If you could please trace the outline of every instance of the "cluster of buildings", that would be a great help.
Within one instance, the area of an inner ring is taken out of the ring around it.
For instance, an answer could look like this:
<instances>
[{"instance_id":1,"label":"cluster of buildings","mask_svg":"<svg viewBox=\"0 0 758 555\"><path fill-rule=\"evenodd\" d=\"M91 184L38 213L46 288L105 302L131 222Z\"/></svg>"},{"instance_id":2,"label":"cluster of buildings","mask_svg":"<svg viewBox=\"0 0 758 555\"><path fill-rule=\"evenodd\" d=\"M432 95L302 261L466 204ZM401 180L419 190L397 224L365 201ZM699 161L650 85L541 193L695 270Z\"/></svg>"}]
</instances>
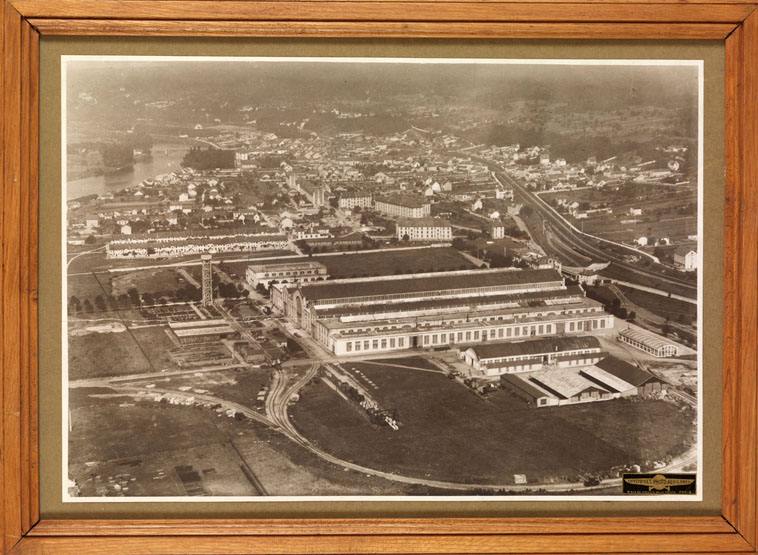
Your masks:
<instances>
[{"instance_id":1,"label":"cluster of buildings","mask_svg":"<svg viewBox=\"0 0 758 555\"><path fill-rule=\"evenodd\" d=\"M535 407L556 406L649 394L667 389L667 382L653 373L623 361L604 352L598 339L593 336L566 336L557 338L482 344L459 349L459 356L480 375L486 377L499 376L502 384Z\"/></svg>"},{"instance_id":2,"label":"cluster of buildings","mask_svg":"<svg viewBox=\"0 0 758 555\"><path fill-rule=\"evenodd\" d=\"M149 234L138 236L131 236L114 239L106 244L106 256L111 259L138 258L157 258L208 253L218 253L247 251L280 250L288 248L291 244L287 235L228 230L222 231L194 232L184 234Z\"/></svg>"},{"instance_id":3,"label":"cluster of buildings","mask_svg":"<svg viewBox=\"0 0 758 555\"><path fill-rule=\"evenodd\" d=\"M605 312L599 302L587 298L579 286L568 286L557 269L517 270L505 269L441 272L290 284L275 284L271 289L273 306L321 344L326 350L336 355L400 351L417 347L444 348L467 344L580 334L592 331L609 330L613 327L613 316Z\"/></svg>"}]
</instances>

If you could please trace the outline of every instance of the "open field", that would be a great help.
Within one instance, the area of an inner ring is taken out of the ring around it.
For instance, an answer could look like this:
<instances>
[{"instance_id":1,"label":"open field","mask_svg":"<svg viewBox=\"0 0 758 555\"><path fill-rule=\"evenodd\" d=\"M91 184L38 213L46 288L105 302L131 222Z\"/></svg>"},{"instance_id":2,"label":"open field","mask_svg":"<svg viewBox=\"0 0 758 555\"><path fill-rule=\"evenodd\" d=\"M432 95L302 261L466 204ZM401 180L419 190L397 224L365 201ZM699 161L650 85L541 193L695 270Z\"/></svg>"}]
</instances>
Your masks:
<instances>
[{"instance_id":1,"label":"open field","mask_svg":"<svg viewBox=\"0 0 758 555\"><path fill-rule=\"evenodd\" d=\"M332 278L340 278L354 276L375 276L453 270L469 269L475 267L454 248L442 248L403 250L387 250L382 252L366 253L315 258L326 265Z\"/></svg>"},{"instance_id":2,"label":"open field","mask_svg":"<svg viewBox=\"0 0 758 555\"><path fill-rule=\"evenodd\" d=\"M654 313L664 318L668 317L675 321L694 321L697 317L697 305L628 287L622 286L618 286L619 290L633 303Z\"/></svg>"},{"instance_id":3,"label":"open field","mask_svg":"<svg viewBox=\"0 0 758 555\"><path fill-rule=\"evenodd\" d=\"M80 390L72 401L72 430L69 436L70 472L80 486L82 495L133 495L153 496L176 495L256 495L256 491L247 480L239 465L240 461L231 444L235 434L225 419L220 419L212 412L190 407L179 407L160 404L136 403L128 397L109 398L98 403ZM115 488L110 477L126 478L129 489L125 493L121 487Z\"/></svg>"},{"instance_id":4,"label":"open field","mask_svg":"<svg viewBox=\"0 0 758 555\"><path fill-rule=\"evenodd\" d=\"M269 495L397 495L445 493L389 481L342 468L325 462L283 436L250 420L236 421L204 408L178 406L148 402L136 402L128 396L121 396L106 388L71 389L73 427L70 437L70 473L82 490L80 495L185 496L190 493L184 486L177 467L190 467L200 478L191 490L194 495L258 495L239 467L244 460ZM129 488L128 492L117 492L108 477L126 476ZM105 426L98 425L101 419L107 422Z\"/></svg>"},{"instance_id":5,"label":"open field","mask_svg":"<svg viewBox=\"0 0 758 555\"><path fill-rule=\"evenodd\" d=\"M568 202L597 203L612 209L613 214L597 213L590 213L585 220L577 220L564 213L564 217L584 232L617 242L632 243L641 236L656 239L667 237L673 242L679 243L687 240L688 236L697 234L697 190L691 187L672 188L660 185L633 183L623 187L624 194L587 188L576 190L540 194L539 197L548 203L562 199ZM629 212L631 208L642 209L642 216L630 216Z\"/></svg>"},{"instance_id":6,"label":"open field","mask_svg":"<svg viewBox=\"0 0 758 555\"><path fill-rule=\"evenodd\" d=\"M289 258L283 257L279 262L295 262L309 260L321 262L326 265L331 279L374 276L467 269L474 268L473 264L450 246L430 249L389 249L380 252L356 253L346 253L337 255L323 256L316 255L306 258ZM239 276L243 277L249 262L229 262L224 264Z\"/></svg>"},{"instance_id":7,"label":"open field","mask_svg":"<svg viewBox=\"0 0 758 555\"><path fill-rule=\"evenodd\" d=\"M690 297L696 299L696 291L682 288L674 284L651 277L638 274L634 276L634 282L638 284L673 293ZM629 272L612 261L609 266L599 272L600 276L622 281L627 281L630 277ZM697 283L697 278L696 273L692 272L688 274L684 272L679 272L674 270L664 269L662 271L667 275L681 279L689 279L694 288ZM644 259L641 264L646 265L646 261ZM658 270L663 267L657 266Z\"/></svg>"},{"instance_id":8,"label":"open field","mask_svg":"<svg viewBox=\"0 0 758 555\"><path fill-rule=\"evenodd\" d=\"M667 238L678 244L687 241L689 236L697 234L697 220L695 216L689 217L684 216L660 219L658 216L636 217L637 223L623 224L619 216L605 215L586 218L581 223L571 222L577 227L582 228L584 232L613 241L630 244L643 235L654 240L661 238Z\"/></svg>"},{"instance_id":9,"label":"open field","mask_svg":"<svg viewBox=\"0 0 758 555\"><path fill-rule=\"evenodd\" d=\"M157 293L172 292L181 287L186 285L184 278L180 281L180 275L172 268L158 268L146 270L137 270L133 272L127 272L115 274L111 278L112 295L117 296L127 293L129 289L136 288L140 294L149 293L153 294Z\"/></svg>"},{"instance_id":10,"label":"open field","mask_svg":"<svg viewBox=\"0 0 758 555\"><path fill-rule=\"evenodd\" d=\"M378 386L370 392L384 409L398 409L400 429L374 428L355 406L347 403L321 382L309 386L291 410L302 433L325 450L348 460L382 470L415 476L472 483L513 483L513 474L526 474L530 482L543 482L573 480L585 475L606 473L612 466L645 462L657 448L662 459L668 451L684 451L682 441L690 435L691 421L672 404L616 400L554 409L528 409L524 402L505 391L499 391L488 400L482 399L460 384L440 374L369 364L352 363ZM612 429L628 430L628 422L636 423L638 440L632 443L612 433ZM661 435L658 430L660 422L666 422L667 435ZM649 406L655 419L646 417Z\"/></svg>"},{"instance_id":11,"label":"open field","mask_svg":"<svg viewBox=\"0 0 758 555\"><path fill-rule=\"evenodd\" d=\"M89 333L85 335L68 335L68 375L70 380L143 373L154 370L132 336L128 331L107 333Z\"/></svg>"},{"instance_id":12,"label":"open field","mask_svg":"<svg viewBox=\"0 0 758 555\"><path fill-rule=\"evenodd\" d=\"M661 459L666 455L676 456L684 450L681 442L691 440L690 429L693 433L695 428L687 418L695 419L695 410L677 414L678 409L669 403L658 400L642 402L625 401L581 404L564 411L563 407L547 409L554 412L560 411L560 417L567 422L580 426L591 425L593 435L603 441L637 455L641 461L648 460L652 461ZM602 412L597 411L598 406L602 408ZM638 430L644 430L644 434L640 434Z\"/></svg>"},{"instance_id":13,"label":"open field","mask_svg":"<svg viewBox=\"0 0 758 555\"><path fill-rule=\"evenodd\" d=\"M107 259L104 252L96 252L82 255L72 262L68 269L68 274L75 274L85 272L103 272L110 269L143 268L178 264L183 263L195 263L200 264L200 258L198 254L156 259ZM252 260L260 258L289 256L295 253L289 251L274 250L254 252L225 253L221 259L233 260L238 259ZM73 252L69 259L75 254Z\"/></svg>"},{"instance_id":14,"label":"open field","mask_svg":"<svg viewBox=\"0 0 758 555\"><path fill-rule=\"evenodd\" d=\"M101 274L100 279L91 273L81 274L67 276L67 301L74 295L82 302L88 298L93 305L96 297L101 296L106 300L106 294L110 294L110 289L107 277Z\"/></svg>"},{"instance_id":15,"label":"open field","mask_svg":"<svg viewBox=\"0 0 758 555\"><path fill-rule=\"evenodd\" d=\"M137 328L131 330L134 338L141 347L149 360L153 368L157 370L175 370L179 368L171 359L169 355L169 351L176 347L167 334L168 326L155 326L153 327Z\"/></svg>"},{"instance_id":16,"label":"open field","mask_svg":"<svg viewBox=\"0 0 758 555\"><path fill-rule=\"evenodd\" d=\"M157 403L128 401L134 406L119 406L114 402L106 404L90 404L82 390L79 394L80 403L87 403L84 407L72 399L71 406L72 429L68 437L72 445L78 445L77 449L71 451L70 458L73 463L91 460L106 460L139 456L158 451L171 451L218 443L220 431L216 423L217 418L215 413L192 407L172 406ZM127 397L118 397L119 405Z\"/></svg>"}]
</instances>

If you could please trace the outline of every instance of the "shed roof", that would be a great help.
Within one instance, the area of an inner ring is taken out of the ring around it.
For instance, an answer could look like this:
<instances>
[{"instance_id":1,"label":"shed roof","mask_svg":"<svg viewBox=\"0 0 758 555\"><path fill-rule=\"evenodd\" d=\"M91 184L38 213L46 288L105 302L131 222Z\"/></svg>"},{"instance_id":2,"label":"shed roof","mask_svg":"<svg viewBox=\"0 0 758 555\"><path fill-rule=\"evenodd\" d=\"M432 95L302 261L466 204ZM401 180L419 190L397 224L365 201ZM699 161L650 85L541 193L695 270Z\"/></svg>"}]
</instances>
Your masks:
<instances>
[{"instance_id":1,"label":"shed roof","mask_svg":"<svg viewBox=\"0 0 758 555\"><path fill-rule=\"evenodd\" d=\"M606 388L614 392L624 392L632 389L636 390L636 386L596 366L593 367L585 368L580 371L580 374L586 376L599 382Z\"/></svg>"},{"instance_id":2,"label":"shed roof","mask_svg":"<svg viewBox=\"0 0 758 555\"><path fill-rule=\"evenodd\" d=\"M554 396L545 390L541 389L535 384L529 383L527 380L513 374L502 374L499 379L526 393L536 399L543 398L543 397L554 398Z\"/></svg>"},{"instance_id":3,"label":"shed roof","mask_svg":"<svg viewBox=\"0 0 758 555\"><path fill-rule=\"evenodd\" d=\"M444 275L395 279L384 279L372 281L359 281L351 282L343 279L338 282L311 283L300 287L304 296L310 300L395 294L430 292L430 291L484 287L491 287L552 281L563 281L560 275L555 269L526 270L515 271L506 269L502 271L472 271L464 274Z\"/></svg>"},{"instance_id":4,"label":"shed roof","mask_svg":"<svg viewBox=\"0 0 758 555\"><path fill-rule=\"evenodd\" d=\"M600 349L600 341L594 336L583 336L571 337L556 337L514 342L488 343L478 345L471 347L480 360L518 356L523 356L570 351L585 349Z\"/></svg>"},{"instance_id":5,"label":"shed roof","mask_svg":"<svg viewBox=\"0 0 758 555\"><path fill-rule=\"evenodd\" d=\"M536 372L530 376L530 380L567 399L580 394L585 391L590 390L605 391L604 389L580 375L576 369L565 369L559 368Z\"/></svg>"},{"instance_id":6,"label":"shed roof","mask_svg":"<svg viewBox=\"0 0 758 555\"><path fill-rule=\"evenodd\" d=\"M636 329L629 328L619 332L619 335L628 338L645 345L653 349L657 350L667 346L677 346L672 343L667 341L662 338Z\"/></svg>"},{"instance_id":7,"label":"shed roof","mask_svg":"<svg viewBox=\"0 0 758 555\"><path fill-rule=\"evenodd\" d=\"M663 382L664 381L653 374L619 359L611 356L610 356L595 364L595 366L624 381L636 387L642 386L649 381L654 380Z\"/></svg>"}]
</instances>

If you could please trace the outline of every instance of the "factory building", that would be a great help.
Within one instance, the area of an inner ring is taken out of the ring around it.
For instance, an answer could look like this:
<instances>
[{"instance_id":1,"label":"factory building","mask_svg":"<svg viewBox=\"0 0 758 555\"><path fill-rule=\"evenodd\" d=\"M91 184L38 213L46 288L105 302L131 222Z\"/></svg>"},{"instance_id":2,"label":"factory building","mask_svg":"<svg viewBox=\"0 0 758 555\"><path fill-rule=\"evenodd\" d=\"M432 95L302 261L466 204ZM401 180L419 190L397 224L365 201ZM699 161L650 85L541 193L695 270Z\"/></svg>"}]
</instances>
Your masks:
<instances>
[{"instance_id":1,"label":"factory building","mask_svg":"<svg viewBox=\"0 0 758 555\"><path fill-rule=\"evenodd\" d=\"M246 280L250 287L253 288L260 284L268 288L271 282L285 283L314 281L328 278L328 272L325 265L315 261L305 261L301 262L289 262L265 264L256 264L248 266L246 272Z\"/></svg>"},{"instance_id":2,"label":"factory building","mask_svg":"<svg viewBox=\"0 0 758 555\"><path fill-rule=\"evenodd\" d=\"M543 339L478 344L459 351L459 357L484 376L495 376L500 374L542 370L544 368L581 366L593 364L601 360L606 354L602 352L600 343L595 336L567 336Z\"/></svg>"},{"instance_id":3,"label":"factory building","mask_svg":"<svg viewBox=\"0 0 758 555\"><path fill-rule=\"evenodd\" d=\"M584 360L579 367L555 364L551 366L543 365L538 370L516 373L505 373L500 376L501 383L508 389L535 407L558 406L569 404L599 401L654 393L667 389L667 383L656 375L599 351L591 354L592 360ZM581 340L594 338L571 338Z\"/></svg>"},{"instance_id":4,"label":"factory building","mask_svg":"<svg viewBox=\"0 0 758 555\"><path fill-rule=\"evenodd\" d=\"M449 221L436 218L402 218L397 222L396 229L396 238L403 241L407 237L409 241L416 242L423 241L427 242L444 241L451 241L453 237L452 232L452 227Z\"/></svg>"},{"instance_id":5,"label":"factory building","mask_svg":"<svg viewBox=\"0 0 758 555\"><path fill-rule=\"evenodd\" d=\"M673 357L678 356L679 350L677 345L666 341L659 337L643 331L629 328L618 333L618 340L658 358Z\"/></svg>"},{"instance_id":6,"label":"factory building","mask_svg":"<svg viewBox=\"0 0 758 555\"><path fill-rule=\"evenodd\" d=\"M169 322L169 328L178 342L182 345L216 342L222 339L234 337L238 334L224 319L213 319L211 320L206 320L179 322Z\"/></svg>"},{"instance_id":7,"label":"factory building","mask_svg":"<svg viewBox=\"0 0 758 555\"><path fill-rule=\"evenodd\" d=\"M621 396L640 395L647 394L666 389L667 382L656 375L652 373L613 357L607 357L584 372L588 378L595 379L605 388L613 392L618 392Z\"/></svg>"},{"instance_id":8,"label":"factory building","mask_svg":"<svg viewBox=\"0 0 758 555\"><path fill-rule=\"evenodd\" d=\"M613 316L604 312L602 304L587 298L580 286L568 286L556 269L504 269L458 271L337 280L276 287L274 306L329 351L337 355L387 352L413 348L449 348L481 343L570 335L585 335L589 332L612 330Z\"/></svg>"}]
</instances>

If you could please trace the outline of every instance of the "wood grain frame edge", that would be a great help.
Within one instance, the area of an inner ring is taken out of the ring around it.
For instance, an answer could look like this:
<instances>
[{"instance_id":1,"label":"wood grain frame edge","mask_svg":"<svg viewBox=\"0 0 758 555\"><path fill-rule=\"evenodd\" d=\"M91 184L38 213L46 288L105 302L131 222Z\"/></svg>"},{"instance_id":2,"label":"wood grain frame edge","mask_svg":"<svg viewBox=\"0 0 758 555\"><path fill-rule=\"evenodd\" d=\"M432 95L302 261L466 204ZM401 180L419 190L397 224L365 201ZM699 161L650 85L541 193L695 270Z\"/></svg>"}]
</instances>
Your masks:
<instances>
[{"instance_id":1,"label":"wood grain frame edge","mask_svg":"<svg viewBox=\"0 0 758 555\"><path fill-rule=\"evenodd\" d=\"M206 549L211 534L200 523L157 525L136 522L130 530L109 531L91 521L69 522L69 530L58 528L60 521L38 521L36 458L36 373L35 339L36 318L36 228L24 230L9 221L13 215L25 215L36 226L36 195L13 190L17 178L31 187L36 181L36 108L32 105L37 84L30 80L27 87L31 100L22 101L21 82L35 72L37 31L54 34L50 19L30 21L5 0L0 7L0 19L4 28L2 69L0 69L3 155L0 201L3 265L0 274L3 295L0 328L4 350L0 363L0 382L4 386L0 404L3 414L0 493L4 509L0 519L0 545L2 552L27 553L87 553L127 537L132 552L170 553L179 546ZM500 532L496 522L482 522L479 530L454 523L445 533L424 522L425 532L413 529L414 519L364 525L365 537L355 531L329 532L330 521L313 521L320 534L296 534L294 530L268 534L249 523L235 521L240 528L225 536L229 546L247 547L264 552L293 552L311 546L328 553L328 542L334 542L335 553L366 552L398 553L411 548L420 554L432 535L437 547L457 548L461 552L490 552L517 536L519 553L535 544L527 537L543 535L554 553L570 544L554 540L570 537L580 547L565 552L607 552L594 540L584 543L582 538L601 538L627 550L617 542L639 535L661 539L677 536L687 544L687 552L754 552L756 523L755 430L758 425L755 394L745 396L745 386L755 385L756 347L747 345L746 328L756 330L756 301L745 311L740 307L751 287L755 290L756 283L739 279L739 275L756 263L730 259L733 270L729 299L724 299L735 323L724 354L732 361L728 382L739 402L731 417L746 425L724 451L734 469L746 454L754 453L747 467L725 477L730 496L725 494L723 525L711 519L694 519L719 531L688 531L677 534L665 534L632 526L629 536L612 532L586 532L578 536L507 529L508 520L499 520ZM756 122L756 94L758 83L755 70L744 69L746 59L758 67L758 20L754 9L742 24L731 26L723 37L741 68L733 87L733 104L727 107L727 121L732 121L726 149L739 157L731 172L736 190L727 205L740 229L730 231L725 249L734 247L736 256L757 255L755 235L748 236L757 226L758 203L746 188L758 182L758 131L735 122ZM656 551L651 543L636 545L651 553L683 551L672 546ZM26 253L28 269L13 263L13 254ZM736 361L751 368L749 373L734 371ZM609 520L597 519L598 526L617 527ZM307 544L297 540L281 542L282 538L307 538ZM271 541L280 541L281 551L272 548ZM660 521L661 526L677 519L650 519ZM258 523L275 528L280 522ZM405 27L400 33L413 33L412 27ZM313 25L315 36L324 36ZM334 31L345 35L344 27ZM752 154L754 163L744 160ZM753 502L743 501L752 494ZM164 28L155 34L168 34ZM306 28L312 22L300 22ZM586 523L596 519L579 519Z\"/></svg>"}]
</instances>

